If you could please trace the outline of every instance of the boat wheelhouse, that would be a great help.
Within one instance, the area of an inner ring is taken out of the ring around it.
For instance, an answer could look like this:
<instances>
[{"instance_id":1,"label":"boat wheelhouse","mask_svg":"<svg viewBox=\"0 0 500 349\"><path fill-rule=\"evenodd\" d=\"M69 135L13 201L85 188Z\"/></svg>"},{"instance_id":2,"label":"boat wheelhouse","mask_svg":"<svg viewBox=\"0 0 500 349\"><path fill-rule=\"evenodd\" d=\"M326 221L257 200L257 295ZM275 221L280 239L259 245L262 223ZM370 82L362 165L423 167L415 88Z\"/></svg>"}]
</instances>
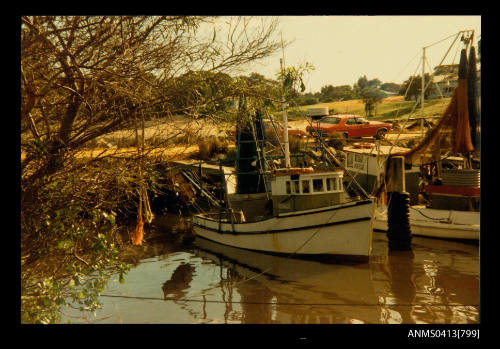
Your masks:
<instances>
[{"instance_id":1,"label":"boat wheelhouse","mask_svg":"<svg viewBox=\"0 0 500 349\"><path fill-rule=\"evenodd\" d=\"M396 154L410 150L409 148L368 143L355 143L351 146L345 146L343 149L346 155L345 160L345 166L347 170L356 175L356 179L361 186L369 193L373 193L384 180L386 161L391 154ZM406 190L410 195L410 204L418 204L419 182L420 170L418 166L405 166L405 182Z\"/></svg>"}]
</instances>

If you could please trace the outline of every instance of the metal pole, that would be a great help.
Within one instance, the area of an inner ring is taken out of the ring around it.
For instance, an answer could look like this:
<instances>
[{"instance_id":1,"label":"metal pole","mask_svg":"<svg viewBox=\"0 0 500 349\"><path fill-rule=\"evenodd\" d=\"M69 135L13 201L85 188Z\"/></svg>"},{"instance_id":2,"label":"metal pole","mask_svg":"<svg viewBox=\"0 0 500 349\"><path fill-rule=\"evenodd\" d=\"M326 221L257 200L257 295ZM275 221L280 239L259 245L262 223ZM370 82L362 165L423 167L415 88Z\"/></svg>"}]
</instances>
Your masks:
<instances>
[{"instance_id":1,"label":"metal pole","mask_svg":"<svg viewBox=\"0 0 500 349\"><path fill-rule=\"evenodd\" d=\"M290 169L291 165L290 160L289 145L288 134L287 113L287 107L285 101L285 86L283 86L282 104L283 116L283 125L284 129L283 134L284 147L285 155L285 167ZM280 59L280 63L282 70L283 74L284 73L283 66L283 61L284 60Z\"/></svg>"},{"instance_id":2,"label":"metal pole","mask_svg":"<svg viewBox=\"0 0 500 349\"><path fill-rule=\"evenodd\" d=\"M421 126L421 136L423 139L424 133L424 101L425 81L425 48L426 50L425 46L423 49L422 64L422 73L421 92L421 109L422 113Z\"/></svg>"}]
</instances>

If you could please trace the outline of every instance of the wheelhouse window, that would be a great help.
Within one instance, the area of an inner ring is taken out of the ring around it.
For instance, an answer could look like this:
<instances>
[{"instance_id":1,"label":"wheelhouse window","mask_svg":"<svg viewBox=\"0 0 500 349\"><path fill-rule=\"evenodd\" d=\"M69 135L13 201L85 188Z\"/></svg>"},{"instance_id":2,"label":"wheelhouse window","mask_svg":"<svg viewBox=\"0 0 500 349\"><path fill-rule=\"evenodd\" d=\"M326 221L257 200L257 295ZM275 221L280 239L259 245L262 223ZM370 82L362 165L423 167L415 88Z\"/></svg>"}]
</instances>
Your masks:
<instances>
[{"instance_id":1,"label":"wheelhouse window","mask_svg":"<svg viewBox=\"0 0 500 349\"><path fill-rule=\"evenodd\" d=\"M313 191L316 192L322 192L324 191L323 180L322 178L318 179L313 179Z\"/></svg>"},{"instance_id":2,"label":"wheelhouse window","mask_svg":"<svg viewBox=\"0 0 500 349\"><path fill-rule=\"evenodd\" d=\"M364 170L365 166L365 162L363 156L359 154L355 154L354 160L354 164L353 167L360 170Z\"/></svg>"},{"instance_id":3,"label":"wheelhouse window","mask_svg":"<svg viewBox=\"0 0 500 349\"><path fill-rule=\"evenodd\" d=\"M303 180L302 183L302 193L310 193L310 185L309 180Z\"/></svg>"},{"instance_id":4,"label":"wheelhouse window","mask_svg":"<svg viewBox=\"0 0 500 349\"><path fill-rule=\"evenodd\" d=\"M354 154L350 153L348 153L347 156L347 165L348 167L352 167L353 165L353 160Z\"/></svg>"},{"instance_id":5,"label":"wheelhouse window","mask_svg":"<svg viewBox=\"0 0 500 349\"><path fill-rule=\"evenodd\" d=\"M286 181L286 192L287 194L291 194L291 183L290 181Z\"/></svg>"},{"instance_id":6,"label":"wheelhouse window","mask_svg":"<svg viewBox=\"0 0 500 349\"><path fill-rule=\"evenodd\" d=\"M300 194L300 183L297 179L297 181L292 181L293 185L292 186L293 193L298 194Z\"/></svg>"}]
</instances>

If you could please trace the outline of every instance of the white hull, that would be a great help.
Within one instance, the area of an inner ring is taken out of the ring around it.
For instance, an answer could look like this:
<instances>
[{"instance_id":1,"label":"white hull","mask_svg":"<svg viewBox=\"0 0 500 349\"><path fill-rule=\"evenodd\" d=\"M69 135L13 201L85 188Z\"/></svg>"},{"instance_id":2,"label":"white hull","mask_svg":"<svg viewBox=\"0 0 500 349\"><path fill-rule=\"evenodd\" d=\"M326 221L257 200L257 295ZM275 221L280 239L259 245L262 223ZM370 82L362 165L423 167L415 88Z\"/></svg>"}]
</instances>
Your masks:
<instances>
[{"instance_id":1,"label":"white hull","mask_svg":"<svg viewBox=\"0 0 500 349\"><path fill-rule=\"evenodd\" d=\"M458 239L479 240L480 232L480 212L457 211L451 210L442 210L427 208L422 205L410 206L410 225L412 235L452 239ZM387 231L387 210L386 206L382 206L375 209L373 228L377 230Z\"/></svg>"},{"instance_id":2,"label":"white hull","mask_svg":"<svg viewBox=\"0 0 500 349\"><path fill-rule=\"evenodd\" d=\"M374 204L373 200L367 200L362 202L338 205L311 210L289 213L257 222L237 223L222 222L199 215L193 216L193 228L196 235L225 245L252 250L286 254L295 253L301 255L313 255L324 254L368 257L371 250L373 214Z\"/></svg>"}]
</instances>

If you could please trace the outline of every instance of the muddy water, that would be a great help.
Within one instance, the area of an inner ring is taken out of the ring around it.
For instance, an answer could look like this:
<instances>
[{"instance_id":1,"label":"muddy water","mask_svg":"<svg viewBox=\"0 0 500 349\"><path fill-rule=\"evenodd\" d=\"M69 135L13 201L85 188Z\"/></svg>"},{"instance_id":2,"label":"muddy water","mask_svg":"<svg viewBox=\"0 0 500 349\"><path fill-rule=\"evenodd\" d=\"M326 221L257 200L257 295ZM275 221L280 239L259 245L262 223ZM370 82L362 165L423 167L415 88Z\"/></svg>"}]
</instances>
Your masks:
<instances>
[{"instance_id":1,"label":"muddy water","mask_svg":"<svg viewBox=\"0 0 500 349\"><path fill-rule=\"evenodd\" d=\"M373 238L373 250L369 263L336 264L279 257L223 246L203 239L183 240L180 234L177 239L148 242L132 251L137 258L124 283L120 284L117 277L111 280L101 298L104 307L94 314L87 315L64 308L63 324L69 319L72 323L156 323L173 324L222 323L263 324L347 324L353 323L380 324L448 324L479 323L479 245L419 237L412 238L412 252L388 252L386 234L376 231Z\"/></svg>"}]
</instances>

